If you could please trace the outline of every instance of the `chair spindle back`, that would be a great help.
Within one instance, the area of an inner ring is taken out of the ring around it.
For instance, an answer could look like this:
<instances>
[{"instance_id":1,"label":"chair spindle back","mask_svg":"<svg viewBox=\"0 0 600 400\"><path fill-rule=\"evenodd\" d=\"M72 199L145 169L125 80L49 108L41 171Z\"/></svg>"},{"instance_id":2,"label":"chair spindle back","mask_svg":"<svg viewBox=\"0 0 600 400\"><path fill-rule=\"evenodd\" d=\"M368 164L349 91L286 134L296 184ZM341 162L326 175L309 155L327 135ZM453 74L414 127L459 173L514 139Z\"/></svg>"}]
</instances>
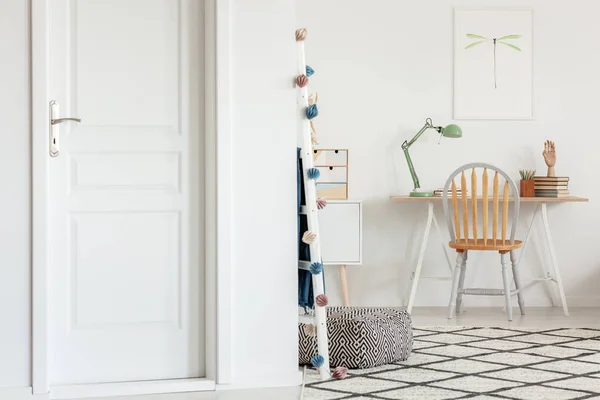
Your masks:
<instances>
[{"instance_id":1,"label":"chair spindle back","mask_svg":"<svg viewBox=\"0 0 600 400\"><path fill-rule=\"evenodd\" d=\"M444 188L443 199L444 212L447 219L450 236L454 243L468 243L469 239L482 240L484 247L490 246L505 245L507 241L513 245L515 236L520 204L519 194L515 183L506 173L493 165L482 163L471 163L463 166L454 171L448 179ZM488 170L494 172L492 187L492 237L488 237L489 219L489 189ZM479 235L478 206L478 178L477 171L481 167L483 171L481 179L482 209L481 235ZM507 238L507 232L509 208L509 200L512 195L514 199L514 209L510 234ZM470 197L467 193L467 177L465 171L470 171L471 190ZM500 175L504 180L502 195L502 208L500 214ZM455 179L460 173L461 192L459 196ZM471 202L471 217L469 219L468 204L469 196ZM453 213L449 213L449 195L451 199ZM498 228L500 224L501 236L498 236Z\"/></svg>"}]
</instances>

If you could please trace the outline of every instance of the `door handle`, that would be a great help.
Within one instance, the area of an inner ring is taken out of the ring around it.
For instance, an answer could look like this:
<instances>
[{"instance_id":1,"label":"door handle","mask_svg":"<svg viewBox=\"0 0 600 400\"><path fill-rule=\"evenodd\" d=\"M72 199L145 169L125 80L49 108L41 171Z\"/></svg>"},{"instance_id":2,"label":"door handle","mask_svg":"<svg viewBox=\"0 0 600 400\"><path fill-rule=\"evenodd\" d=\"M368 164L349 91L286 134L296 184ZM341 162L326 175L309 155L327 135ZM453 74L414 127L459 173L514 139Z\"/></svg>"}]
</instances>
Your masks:
<instances>
[{"instance_id":1,"label":"door handle","mask_svg":"<svg viewBox=\"0 0 600 400\"><path fill-rule=\"evenodd\" d=\"M68 121L72 121L80 123L82 119L76 118L59 118L60 111L58 102L54 100L50 102L50 134L49 153L51 157L58 157L59 153L59 141L60 135L59 124Z\"/></svg>"},{"instance_id":2,"label":"door handle","mask_svg":"<svg viewBox=\"0 0 600 400\"><path fill-rule=\"evenodd\" d=\"M82 119L78 118L59 118L57 119L52 119L51 121L51 125L53 125L61 123L67 121L74 121L80 123Z\"/></svg>"}]
</instances>

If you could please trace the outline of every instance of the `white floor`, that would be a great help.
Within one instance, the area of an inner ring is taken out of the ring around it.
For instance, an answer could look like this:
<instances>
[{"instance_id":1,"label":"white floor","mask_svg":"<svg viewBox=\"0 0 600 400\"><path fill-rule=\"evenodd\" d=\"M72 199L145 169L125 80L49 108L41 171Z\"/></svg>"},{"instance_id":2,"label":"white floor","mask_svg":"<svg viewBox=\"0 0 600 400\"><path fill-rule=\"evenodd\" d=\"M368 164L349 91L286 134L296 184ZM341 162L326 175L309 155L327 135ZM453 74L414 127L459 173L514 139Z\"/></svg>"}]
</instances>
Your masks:
<instances>
[{"instance_id":1,"label":"white floor","mask_svg":"<svg viewBox=\"0 0 600 400\"><path fill-rule=\"evenodd\" d=\"M447 325L466 326L525 326L545 328L564 328L579 327L600 328L600 308L576 308L570 309L570 317L564 317L561 308L526 308L527 315L521 316L517 308L513 310L514 319L511 323L507 321L505 314L501 308L467 308L461 315L450 320L446 319L446 308L421 308L415 307L412 314L413 326L443 326ZM112 398L110 400L255 400L298 400L300 396L300 388L286 388L226 391L206 393L192 393L161 395L153 395ZM109 400L105 398L96 400Z\"/></svg>"}]
</instances>

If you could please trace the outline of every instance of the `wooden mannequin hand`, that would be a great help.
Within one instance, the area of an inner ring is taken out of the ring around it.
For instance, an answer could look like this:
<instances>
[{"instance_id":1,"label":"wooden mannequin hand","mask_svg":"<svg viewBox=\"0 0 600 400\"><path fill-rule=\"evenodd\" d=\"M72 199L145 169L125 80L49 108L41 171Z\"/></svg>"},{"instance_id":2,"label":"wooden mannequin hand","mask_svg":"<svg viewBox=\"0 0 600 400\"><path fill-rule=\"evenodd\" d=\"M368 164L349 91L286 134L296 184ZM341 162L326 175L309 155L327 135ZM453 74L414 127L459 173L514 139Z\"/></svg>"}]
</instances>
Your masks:
<instances>
[{"instance_id":1,"label":"wooden mannequin hand","mask_svg":"<svg viewBox=\"0 0 600 400\"><path fill-rule=\"evenodd\" d=\"M555 145L553 141L547 140L544 144L544 148L543 155L545 162L548 167L554 167L556 162L556 160Z\"/></svg>"},{"instance_id":2,"label":"wooden mannequin hand","mask_svg":"<svg viewBox=\"0 0 600 400\"><path fill-rule=\"evenodd\" d=\"M554 167L556 162L556 158L555 145L553 141L547 140L544 144L544 148L543 155L545 163L548 167L547 176L551 177L555 177L555 171Z\"/></svg>"}]
</instances>

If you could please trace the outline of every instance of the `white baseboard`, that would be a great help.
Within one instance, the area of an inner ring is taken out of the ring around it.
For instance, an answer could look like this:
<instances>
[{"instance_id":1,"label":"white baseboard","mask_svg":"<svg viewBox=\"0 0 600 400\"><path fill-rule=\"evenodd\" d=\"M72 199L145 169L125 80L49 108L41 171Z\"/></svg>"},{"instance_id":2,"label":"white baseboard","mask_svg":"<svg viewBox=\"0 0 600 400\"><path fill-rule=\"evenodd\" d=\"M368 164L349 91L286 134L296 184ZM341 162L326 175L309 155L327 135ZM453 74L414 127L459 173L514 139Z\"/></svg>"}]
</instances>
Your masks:
<instances>
[{"instance_id":1,"label":"white baseboard","mask_svg":"<svg viewBox=\"0 0 600 400\"><path fill-rule=\"evenodd\" d=\"M263 389L228 390L221 390L214 393L215 397L214 400L291 400L295 400L300 398L301 392L301 386L293 386L291 387L279 387Z\"/></svg>"},{"instance_id":2,"label":"white baseboard","mask_svg":"<svg viewBox=\"0 0 600 400\"><path fill-rule=\"evenodd\" d=\"M216 389L217 391L262 388L277 388L299 386L302 382L302 372L298 371L286 374L271 374L249 375L242 378L236 378L234 384L217 385Z\"/></svg>"},{"instance_id":3,"label":"white baseboard","mask_svg":"<svg viewBox=\"0 0 600 400\"><path fill-rule=\"evenodd\" d=\"M0 388L0 400L49 400L49 396L47 394L41 395L32 395L32 387L8 387L6 388Z\"/></svg>"},{"instance_id":4,"label":"white baseboard","mask_svg":"<svg viewBox=\"0 0 600 400\"><path fill-rule=\"evenodd\" d=\"M50 399L77 399L95 397L128 396L133 395L159 394L168 393L215 391L215 382L211 380L201 378L199 379L181 379L116 383L52 386L50 392Z\"/></svg>"},{"instance_id":5,"label":"white baseboard","mask_svg":"<svg viewBox=\"0 0 600 400\"><path fill-rule=\"evenodd\" d=\"M0 388L0 400L39 400L78 399L94 397L104 397L171 393L209 391L236 391L260 388L272 389L273 399L285 398L279 395L278 389L287 392L288 388L291 392L302 383L302 372L295 371L287 374L260 374L244 376L242 380L236 380L235 384L215 385L214 381L203 379L185 379L139 382L131 382L98 384L51 386L51 394L33 395L31 387L20 387Z\"/></svg>"}]
</instances>

